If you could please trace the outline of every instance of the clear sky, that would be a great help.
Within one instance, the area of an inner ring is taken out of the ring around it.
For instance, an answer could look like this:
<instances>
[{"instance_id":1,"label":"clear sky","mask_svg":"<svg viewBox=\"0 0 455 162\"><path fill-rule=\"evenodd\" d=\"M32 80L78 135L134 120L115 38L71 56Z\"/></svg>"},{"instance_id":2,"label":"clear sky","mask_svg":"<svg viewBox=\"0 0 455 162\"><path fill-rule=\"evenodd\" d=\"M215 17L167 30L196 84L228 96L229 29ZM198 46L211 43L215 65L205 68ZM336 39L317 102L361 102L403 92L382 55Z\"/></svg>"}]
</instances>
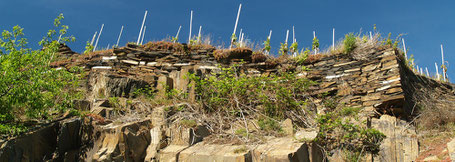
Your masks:
<instances>
[{"instance_id":1,"label":"clear sky","mask_svg":"<svg viewBox=\"0 0 455 162\"><path fill-rule=\"evenodd\" d=\"M194 10L193 27L193 33L196 34L199 26L203 26L203 35L210 34L215 44L227 44L232 33L239 4L243 4L239 25L251 41L258 42L265 40L270 30L273 30L272 39L272 51L276 51L280 42L284 42L286 30L295 26L297 39L300 46L310 47L314 30L320 41L321 47L326 48L330 46L332 41L332 28L336 28L336 40L341 40L347 32L367 32L372 30L374 23L382 34L386 35L390 32L394 38L399 34L403 34L409 54L413 54L419 67L427 67L431 74L435 71L434 63L441 65L440 44L444 45L445 58L449 63L449 77L455 77L455 0L439 0L435 1L425 0L325 0L220 0L115 0L0 0L0 30L10 30L15 24L23 27L32 48L38 48L37 43L52 25L53 20L59 13L63 13L65 17L63 24L69 25L69 34L76 36L76 42L68 45L77 52L83 51L86 41L91 40L94 32L100 30L101 24L105 24L98 46L105 47L116 43L121 26L125 26L120 46L136 41L145 10L149 12L146 23L147 27L145 41L161 40L167 37L175 35L179 26L183 25L180 37L181 42L188 38L190 10Z\"/></svg>"}]
</instances>

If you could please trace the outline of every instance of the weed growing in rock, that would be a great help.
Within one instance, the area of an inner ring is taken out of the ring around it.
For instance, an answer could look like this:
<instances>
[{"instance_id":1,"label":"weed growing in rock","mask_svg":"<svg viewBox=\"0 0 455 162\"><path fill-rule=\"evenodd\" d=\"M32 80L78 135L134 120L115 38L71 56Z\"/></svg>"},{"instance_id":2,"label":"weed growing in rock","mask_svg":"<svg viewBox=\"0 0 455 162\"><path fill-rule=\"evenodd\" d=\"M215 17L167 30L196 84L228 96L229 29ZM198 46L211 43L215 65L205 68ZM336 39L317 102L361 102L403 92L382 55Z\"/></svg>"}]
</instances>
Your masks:
<instances>
[{"instance_id":1,"label":"weed growing in rock","mask_svg":"<svg viewBox=\"0 0 455 162\"><path fill-rule=\"evenodd\" d=\"M344 52L347 54L352 52L356 47L356 36L352 33L350 33L345 35L345 39L343 41Z\"/></svg>"}]
</instances>

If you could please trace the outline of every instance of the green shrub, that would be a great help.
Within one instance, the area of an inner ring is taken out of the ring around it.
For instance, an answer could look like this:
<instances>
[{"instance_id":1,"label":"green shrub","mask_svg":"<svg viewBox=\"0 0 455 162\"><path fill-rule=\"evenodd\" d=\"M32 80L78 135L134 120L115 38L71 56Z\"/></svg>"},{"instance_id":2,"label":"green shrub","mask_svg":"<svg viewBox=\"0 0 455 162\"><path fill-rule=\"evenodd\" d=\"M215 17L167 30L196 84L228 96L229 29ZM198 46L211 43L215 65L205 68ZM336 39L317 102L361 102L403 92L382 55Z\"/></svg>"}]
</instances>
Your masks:
<instances>
[{"instance_id":1,"label":"green shrub","mask_svg":"<svg viewBox=\"0 0 455 162\"><path fill-rule=\"evenodd\" d=\"M356 36L352 33L348 33L350 34L346 34L345 37L344 42L343 40L344 52L347 54L351 53L356 47Z\"/></svg>"},{"instance_id":2,"label":"green shrub","mask_svg":"<svg viewBox=\"0 0 455 162\"><path fill-rule=\"evenodd\" d=\"M222 68L221 72L219 73L201 77L194 74L189 74L189 78L194 82L198 99L204 107L204 110L210 112L215 112L219 111L227 113L227 115L233 115L237 116L241 113L239 109L244 109L244 107L261 107L260 112L272 118L282 119L288 115L286 111L300 110L306 107L306 97L304 93L307 91L309 86L315 83L305 78L299 78L293 73L288 73L284 72L280 74L273 74L269 76L248 76L240 72L239 65L235 65L228 68Z\"/></svg>"},{"instance_id":3,"label":"green shrub","mask_svg":"<svg viewBox=\"0 0 455 162\"><path fill-rule=\"evenodd\" d=\"M288 53L288 44L286 43L281 43L280 47L279 52L281 55L287 55Z\"/></svg>"},{"instance_id":4,"label":"green shrub","mask_svg":"<svg viewBox=\"0 0 455 162\"><path fill-rule=\"evenodd\" d=\"M313 38L312 46L312 50L313 50L317 51L319 48L319 39L316 37Z\"/></svg>"},{"instance_id":5,"label":"green shrub","mask_svg":"<svg viewBox=\"0 0 455 162\"><path fill-rule=\"evenodd\" d=\"M364 151L376 154L380 151L380 145L386 135L375 129L371 128L367 128L353 123L349 117L355 117L355 112L360 111L355 108L344 108L340 111L335 111L319 116L316 120L319 128L319 132L315 141L324 146L326 150L343 149L355 154L360 153Z\"/></svg>"},{"instance_id":6,"label":"green shrub","mask_svg":"<svg viewBox=\"0 0 455 162\"><path fill-rule=\"evenodd\" d=\"M0 114L6 118L1 118L1 123L11 122L16 120L18 116L26 115L30 118L34 118L38 119L49 118L49 111L61 111L72 107L72 100L78 96L77 86L80 78L76 75L68 71L54 69L50 67L50 63L57 58L57 52L60 44L69 41L74 41L74 37L65 37L68 26L61 25L60 21L64 18L62 14L55 19L54 23L55 29L49 30L45 37L38 43L43 47L38 50L33 50L27 47L27 40L24 36L23 29L18 26L13 27L12 32L4 30L0 39ZM58 37L56 29L61 37L60 42L56 42Z\"/></svg>"},{"instance_id":7,"label":"green shrub","mask_svg":"<svg viewBox=\"0 0 455 162\"><path fill-rule=\"evenodd\" d=\"M85 48L84 54L91 53L93 51L94 47L95 46L91 45L89 41L87 41Z\"/></svg>"},{"instance_id":8,"label":"green shrub","mask_svg":"<svg viewBox=\"0 0 455 162\"><path fill-rule=\"evenodd\" d=\"M268 37L266 41L264 41L263 45L264 43L264 51L267 51L265 52L270 53L271 48L270 44L270 40Z\"/></svg>"}]
</instances>

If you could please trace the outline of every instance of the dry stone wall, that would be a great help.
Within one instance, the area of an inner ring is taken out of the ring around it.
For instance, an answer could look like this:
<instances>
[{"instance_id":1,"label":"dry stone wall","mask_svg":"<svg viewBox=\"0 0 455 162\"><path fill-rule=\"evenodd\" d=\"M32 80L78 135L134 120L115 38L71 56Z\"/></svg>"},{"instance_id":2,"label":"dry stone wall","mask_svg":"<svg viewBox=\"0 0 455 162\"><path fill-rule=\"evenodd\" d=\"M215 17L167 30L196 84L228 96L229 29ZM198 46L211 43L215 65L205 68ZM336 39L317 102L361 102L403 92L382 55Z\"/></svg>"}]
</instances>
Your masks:
<instances>
[{"instance_id":1,"label":"dry stone wall","mask_svg":"<svg viewBox=\"0 0 455 162\"><path fill-rule=\"evenodd\" d=\"M414 160L417 151L417 141L414 128L407 127L404 121L383 114L406 117L411 114L413 94L415 85L421 86L425 84L409 70L401 59L400 53L396 50L379 48L363 55L354 57L346 54L326 55L312 55L302 64L287 62L282 62L272 66L267 62L252 62L252 59L243 59L242 71L249 75L268 75L282 71L296 71L298 77L307 78L318 83L311 87L311 93L320 112L327 108L325 104L328 98L332 98L347 106L362 107L366 110L371 112L371 116L382 117L368 122L373 127L385 132L388 137L383 145L379 157L370 157L371 161L385 160L400 161ZM147 120L133 120L119 124L114 121L104 126L99 131L102 135L98 137L91 153L85 155L96 161L116 160L139 161L196 161L203 158L209 161L217 160L234 161L321 161L325 159L321 151L314 145L297 141L291 137L273 139L262 145L247 147L253 149L246 149L242 146L236 146L199 143L207 133L198 133L196 129L178 127L165 122L166 114L163 107L152 108L142 103L132 103L131 107L138 111L150 112L152 116L146 116ZM151 49L144 46L128 45L124 47L71 58L67 60L54 63L53 67L60 67L83 66L88 73L87 98L91 104L85 104L92 108L86 108L104 117L110 117L114 109L109 107L106 97L128 97L135 89L150 86L158 90L158 96L164 96L165 88L173 88L189 93L189 99L195 100L194 88L187 86L190 82L186 76L187 72L201 76L219 71L221 67L226 67L240 61L240 58L230 58L219 61L213 56L215 48L201 48L189 50L187 46L183 44L183 51L170 48L161 48ZM142 141L141 147L135 147L134 141ZM408 144L400 150L394 149L404 143ZM395 124L400 123L399 127L388 127ZM432 82L435 86L440 84L436 82ZM129 154L136 155L130 158Z\"/></svg>"}]
</instances>

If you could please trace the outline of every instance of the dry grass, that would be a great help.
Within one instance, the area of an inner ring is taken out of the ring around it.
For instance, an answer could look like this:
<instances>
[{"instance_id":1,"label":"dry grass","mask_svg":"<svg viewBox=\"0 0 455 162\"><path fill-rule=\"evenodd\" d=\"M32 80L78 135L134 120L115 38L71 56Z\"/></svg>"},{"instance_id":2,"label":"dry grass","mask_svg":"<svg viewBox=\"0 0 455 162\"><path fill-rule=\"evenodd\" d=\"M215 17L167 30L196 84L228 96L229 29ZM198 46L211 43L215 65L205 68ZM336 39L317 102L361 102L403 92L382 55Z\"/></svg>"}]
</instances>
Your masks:
<instances>
[{"instance_id":1,"label":"dry grass","mask_svg":"<svg viewBox=\"0 0 455 162\"><path fill-rule=\"evenodd\" d=\"M146 50L151 51L171 51L177 53L188 53L194 51L201 50L205 50L212 51L216 48L208 44L203 44L187 45L178 43L174 43L166 41L159 41L157 42L149 42L141 46L143 48Z\"/></svg>"},{"instance_id":2,"label":"dry grass","mask_svg":"<svg viewBox=\"0 0 455 162\"><path fill-rule=\"evenodd\" d=\"M222 60L227 59L227 60L234 59L246 59L251 60L251 56L253 52L250 48L246 48L240 47L239 48L227 49L218 49L213 52L214 57L218 60Z\"/></svg>"},{"instance_id":3,"label":"dry grass","mask_svg":"<svg viewBox=\"0 0 455 162\"><path fill-rule=\"evenodd\" d=\"M255 51L255 53L254 51L251 57L252 57L252 62L256 62L254 63L261 62L265 62L268 58L265 54L259 51Z\"/></svg>"},{"instance_id":4,"label":"dry grass","mask_svg":"<svg viewBox=\"0 0 455 162\"><path fill-rule=\"evenodd\" d=\"M141 46L143 48L146 50L151 51L167 50L172 51L179 51L179 52L183 51L183 45L179 43L174 43L166 41L159 41L157 42L149 42Z\"/></svg>"}]
</instances>

